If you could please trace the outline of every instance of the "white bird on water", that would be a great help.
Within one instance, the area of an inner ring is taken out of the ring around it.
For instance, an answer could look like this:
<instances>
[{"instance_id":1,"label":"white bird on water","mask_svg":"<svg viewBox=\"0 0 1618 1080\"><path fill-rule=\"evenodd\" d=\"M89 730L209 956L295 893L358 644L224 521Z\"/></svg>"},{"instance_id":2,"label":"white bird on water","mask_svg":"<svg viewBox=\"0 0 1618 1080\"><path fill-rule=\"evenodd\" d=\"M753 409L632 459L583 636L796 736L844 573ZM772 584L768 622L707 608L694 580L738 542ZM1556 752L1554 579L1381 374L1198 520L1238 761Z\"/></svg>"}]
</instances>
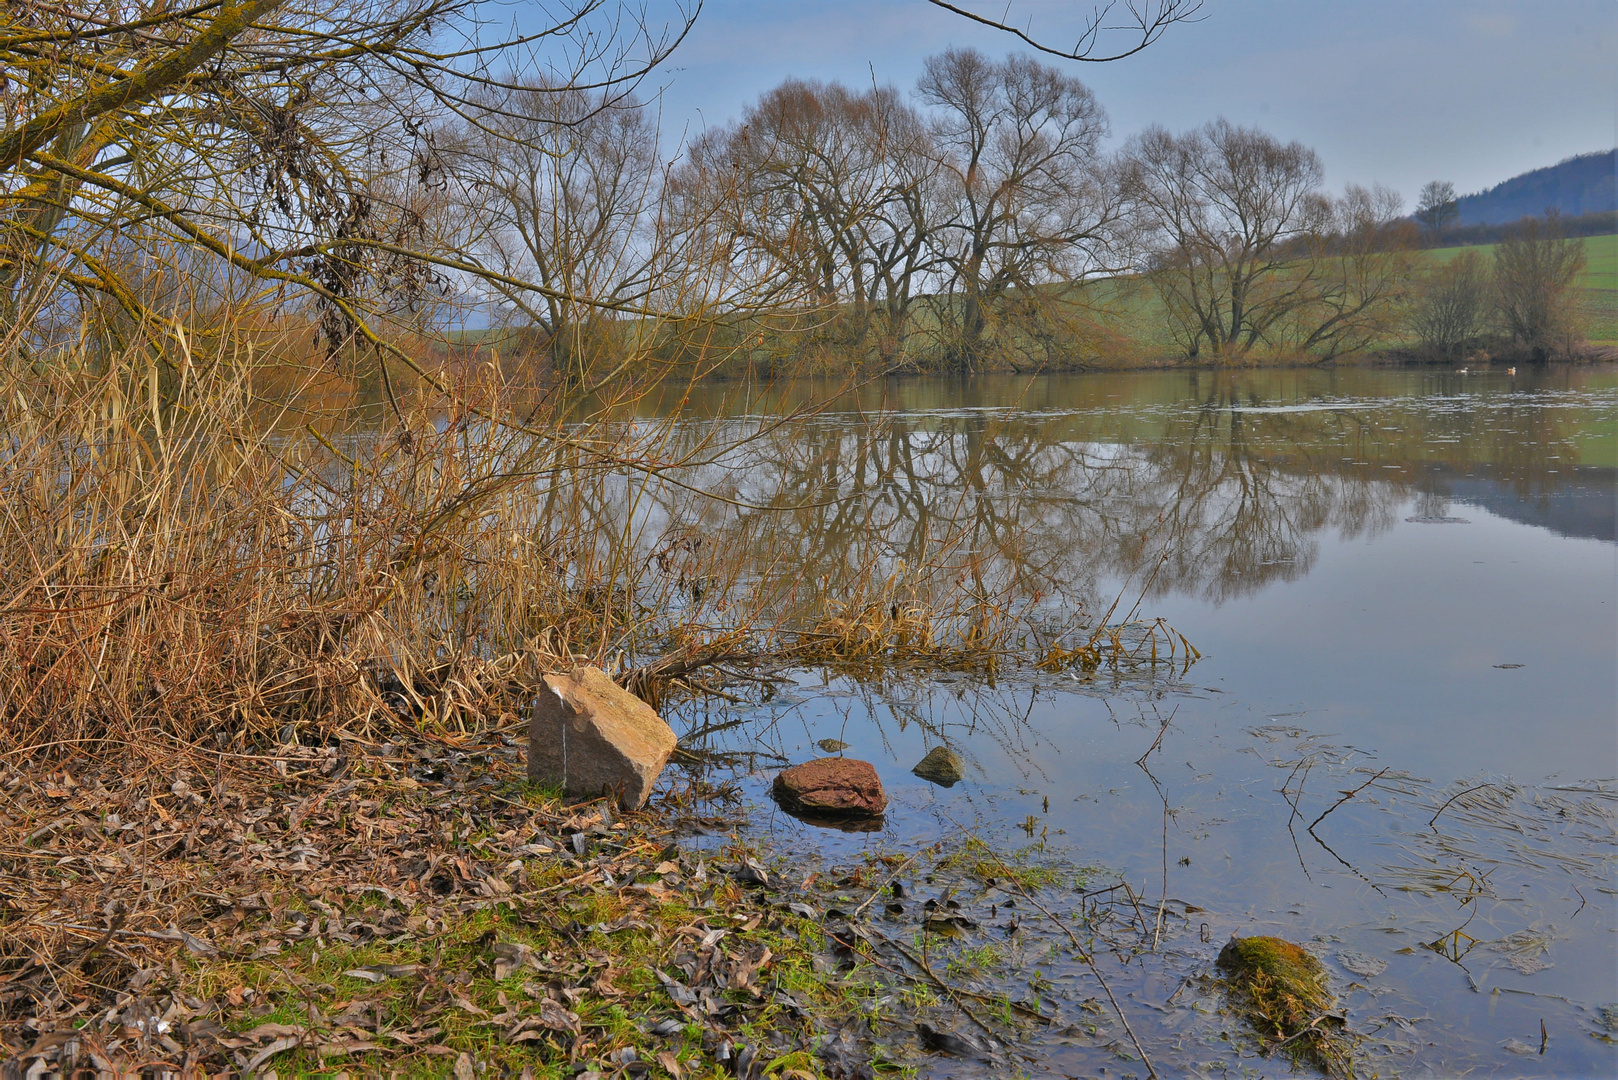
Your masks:
<instances>
[{"instance_id":1,"label":"white bird on water","mask_svg":"<svg viewBox=\"0 0 1618 1080\"><path fill-rule=\"evenodd\" d=\"M1456 369L1456 373L1464 375L1468 374L1469 369L1465 367L1461 367L1463 368Z\"/></svg>"}]
</instances>

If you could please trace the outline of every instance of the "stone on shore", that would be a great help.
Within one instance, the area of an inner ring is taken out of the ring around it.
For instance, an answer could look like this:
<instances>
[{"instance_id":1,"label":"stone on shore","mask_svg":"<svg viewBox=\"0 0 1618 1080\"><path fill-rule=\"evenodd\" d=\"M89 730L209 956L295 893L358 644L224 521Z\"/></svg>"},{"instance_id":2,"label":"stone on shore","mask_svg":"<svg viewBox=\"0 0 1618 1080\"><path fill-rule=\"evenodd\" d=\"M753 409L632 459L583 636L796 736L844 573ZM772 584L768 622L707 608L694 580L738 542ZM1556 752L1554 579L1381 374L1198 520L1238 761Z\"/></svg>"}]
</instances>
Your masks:
<instances>
[{"instance_id":1,"label":"stone on shore","mask_svg":"<svg viewBox=\"0 0 1618 1080\"><path fill-rule=\"evenodd\" d=\"M598 667L580 666L567 673L546 674L530 711L528 778L536 783L560 785L567 796L585 798L613 795L624 809L640 808L676 746L676 735L649 705L620 687Z\"/></svg>"},{"instance_id":2,"label":"stone on shore","mask_svg":"<svg viewBox=\"0 0 1618 1080\"><path fill-rule=\"evenodd\" d=\"M960 755L952 749L942 745L932 748L912 770L914 774L936 785L947 788L962 780L964 762Z\"/></svg>"},{"instance_id":3,"label":"stone on shore","mask_svg":"<svg viewBox=\"0 0 1618 1080\"><path fill-rule=\"evenodd\" d=\"M783 771L774 779L773 794L779 804L789 812L814 817L837 818L871 818L882 814L888 804L874 765L853 758L817 758Z\"/></svg>"}]
</instances>

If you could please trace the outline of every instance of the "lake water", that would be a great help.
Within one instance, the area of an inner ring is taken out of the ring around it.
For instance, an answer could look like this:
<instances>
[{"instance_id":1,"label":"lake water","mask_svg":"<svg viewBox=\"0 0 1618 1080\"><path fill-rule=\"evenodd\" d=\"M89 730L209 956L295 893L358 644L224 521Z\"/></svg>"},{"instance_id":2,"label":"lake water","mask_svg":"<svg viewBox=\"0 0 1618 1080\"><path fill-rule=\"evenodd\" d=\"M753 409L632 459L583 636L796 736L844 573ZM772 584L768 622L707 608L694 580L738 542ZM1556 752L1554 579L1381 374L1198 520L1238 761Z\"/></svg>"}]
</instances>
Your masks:
<instances>
[{"instance_id":1,"label":"lake water","mask_svg":"<svg viewBox=\"0 0 1618 1080\"><path fill-rule=\"evenodd\" d=\"M857 521L884 520L896 560L916 535L955 531L1000 581L1014 580L1043 605L1103 610L1119 593L1183 633L1203 654L1189 669L1144 680L1008 673L993 682L895 671L859 679L800 672L774 701L681 715L707 749L766 752L742 782L758 809L753 831L805 866L846 864L871 851L910 852L971 833L1070 870L1068 912L1087 911L1079 883L1127 882L1144 913L1138 930L1109 929L1134 944L1097 953L1125 1012L1162 1075L1287 1074L1285 1058L1258 1058L1208 978L1220 945L1233 934L1270 933L1307 944L1329 967L1368 1075L1618 1075L1618 845L1618 370L1554 367L1512 375L1373 369L1105 374L890 382L861 389L705 477L738 495L840 493L838 506L796 515L802 545L786 573L828 574ZM990 933L1000 957L981 973L982 986L1026 987L1031 970L1065 1022L1032 1030L1020 1065L1031 1075L1141 1075L1088 973L1042 935ZM814 758L825 738L876 764L893 802L882 831L858 835L813 828L773 810L764 792L776 762ZM825 389L803 386L748 402L723 386L691 396L690 409L753 424ZM938 744L962 754L967 778L947 790L920 780L909 769ZM962 1059L930 1058L923 1073L995 1072ZM953 894L987 926L994 895ZM929 894L920 859L906 881L916 899ZM915 914L890 916L891 933L913 933Z\"/></svg>"}]
</instances>

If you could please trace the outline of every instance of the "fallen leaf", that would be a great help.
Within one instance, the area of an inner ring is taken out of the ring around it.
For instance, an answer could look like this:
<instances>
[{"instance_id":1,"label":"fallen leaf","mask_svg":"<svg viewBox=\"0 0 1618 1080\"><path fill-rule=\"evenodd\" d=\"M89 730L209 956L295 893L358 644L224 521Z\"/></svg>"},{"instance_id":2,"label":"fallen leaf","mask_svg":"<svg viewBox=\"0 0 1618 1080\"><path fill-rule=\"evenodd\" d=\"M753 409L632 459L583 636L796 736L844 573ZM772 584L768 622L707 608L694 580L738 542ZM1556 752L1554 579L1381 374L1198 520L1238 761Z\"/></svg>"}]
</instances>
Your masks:
<instances>
[{"instance_id":1,"label":"fallen leaf","mask_svg":"<svg viewBox=\"0 0 1618 1080\"><path fill-rule=\"evenodd\" d=\"M457 1007L474 1015L485 1016L489 1016L488 1012L460 995L451 993L452 999Z\"/></svg>"},{"instance_id":2,"label":"fallen leaf","mask_svg":"<svg viewBox=\"0 0 1618 1080\"><path fill-rule=\"evenodd\" d=\"M301 1043L301 1038L289 1036L275 1040L261 1050L244 1066L243 1073L248 1074L256 1073L263 1064L278 1053L297 1047Z\"/></svg>"},{"instance_id":3,"label":"fallen leaf","mask_svg":"<svg viewBox=\"0 0 1618 1080\"><path fill-rule=\"evenodd\" d=\"M493 946L492 951L495 957L494 970L496 981L503 981L515 971L525 966L535 966L532 947L522 943L500 942Z\"/></svg>"}]
</instances>

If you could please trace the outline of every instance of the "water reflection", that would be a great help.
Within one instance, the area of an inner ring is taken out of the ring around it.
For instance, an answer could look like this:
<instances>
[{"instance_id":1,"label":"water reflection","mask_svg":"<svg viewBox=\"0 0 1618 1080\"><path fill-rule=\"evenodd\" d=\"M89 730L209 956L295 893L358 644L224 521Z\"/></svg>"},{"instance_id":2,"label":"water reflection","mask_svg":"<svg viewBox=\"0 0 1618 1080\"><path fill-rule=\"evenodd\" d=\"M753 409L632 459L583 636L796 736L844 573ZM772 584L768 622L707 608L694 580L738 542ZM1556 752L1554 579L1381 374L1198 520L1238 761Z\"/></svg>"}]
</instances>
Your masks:
<instances>
[{"instance_id":1,"label":"water reflection","mask_svg":"<svg viewBox=\"0 0 1618 1080\"><path fill-rule=\"evenodd\" d=\"M999 589L1091 607L1106 601L1102 582L1151 580L1149 596L1181 594L1219 603L1306 576L1317 561L1321 535L1364 539L1387 531L1413 496L1422 518L1446 519L1453 504L1467 503L1566 535L1614 540L1617 380L1611 370L1551 369L1528 379L1474 377L1462 390L1460 377L1386 371L1209 373L1205 372L892 382L840 395L807 420L772 429L761 418L792 410L838 389L810 383L751 394L746 387L706 387L685 397L692 419L689 439L740 446L686 477L737 499L765 499L772 511L706 506L695 528L729 548L753 550L755 564L827 583L922 563L941 549L950 552L955 587Z\"/></svg>"},{"instance_id":2,"label":"water reflection","mask_svg":"<svg viewBox=\"0 0 1618 1080\"><path fill-rule=\"evenodd\" d=\"M925 538L957 537L958 589L994 581L1095 609L1128 580L1210 654L1183 679L1106 688L1054 674L984 683L892 670L839 679L804 671L769 704L674 718L696 743L759 768L757 829L800 864L959 839L960 823L1011 848L1031 844L1104 885L1130 882L1116 927L1139 926L1108 972L1165 1076L1273 1072L1278 1061L1245 1059L1206 975L1230 933L1273 933L1305 943L1329 964L1372 1074L1517 1075L1546 1022L1550 1049L1531 1063L1545 1075L1609 1075L1618 1064L1618 1016L1611 1008L1618 908L1612 896L1618 738L1612 723L1615 639L1613 483L1618 468L1618 373L1555 368L1516 380L1402 372L1173 373L872 386L803 424L756 439L704 475L787 506L778 538L766 512L715 513L703 527L726 544L791 544L790 572L834 578L871 554L850 552L875 524L888 565L920 556ZM893 801L882 834L836 837L774 813L761 792L770 764L817 756L826 739L877 765ZM1032 966L1089 1034L1031 1036L1032 1073L1086 1075L1113 1068L1120 1033L1082 1006L1097 990L1081 967L1052 960L1061 936L1040 937L1031 917L998 976L1007 992L1025 993ZM719 393L704 406L735 432L818 391L797 387L743 403ZM910 774L938 746L962 755L964 781L946 790ZM961 893L961 902L989 915L992 898ZM953 1060L938 1074L967 1075Z\"/></svg>"}]
</instances>

